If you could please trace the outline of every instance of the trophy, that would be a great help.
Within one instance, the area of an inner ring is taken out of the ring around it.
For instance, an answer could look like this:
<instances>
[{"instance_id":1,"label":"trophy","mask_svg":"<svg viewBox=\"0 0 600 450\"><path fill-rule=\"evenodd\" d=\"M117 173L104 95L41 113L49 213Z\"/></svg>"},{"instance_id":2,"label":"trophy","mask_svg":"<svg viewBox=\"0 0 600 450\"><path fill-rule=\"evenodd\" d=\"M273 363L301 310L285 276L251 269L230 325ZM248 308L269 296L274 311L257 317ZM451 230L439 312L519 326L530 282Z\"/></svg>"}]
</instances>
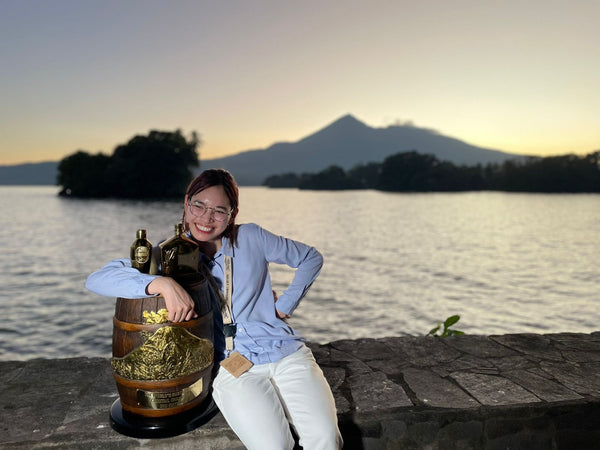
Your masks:
<instances>
[{"instance_id":1,"label":"trophy","mask_svg":"<svg viewBox=\"0 0 600 450\"><path fill-rule=\"evenodd\" d=\"M190 431L205 423L216 414L217 409L210 395L210 388L213 376L214 350L213 308L208 280L198 272L199 252L197 244L181 235L181 224L176 224L174 236L160 245L153 253L153 259L160 259L163 276L171 276L182 285L194 301L197 318L183 322L169 322L164 297L148 297L136 299L117 298L113 323L113 336L111 365L119 396L110 409L111 427L122 434L138 438L169 437Z\"/></svg>"}]
</instances>

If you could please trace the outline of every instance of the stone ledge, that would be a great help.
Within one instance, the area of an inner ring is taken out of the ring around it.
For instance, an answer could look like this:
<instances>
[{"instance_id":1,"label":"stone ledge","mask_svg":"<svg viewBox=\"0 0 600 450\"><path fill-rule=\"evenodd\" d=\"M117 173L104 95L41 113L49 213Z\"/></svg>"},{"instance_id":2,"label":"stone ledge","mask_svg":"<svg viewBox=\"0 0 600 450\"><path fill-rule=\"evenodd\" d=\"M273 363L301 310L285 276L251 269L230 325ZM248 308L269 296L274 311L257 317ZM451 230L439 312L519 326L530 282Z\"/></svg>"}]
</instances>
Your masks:
<instances>
[{"instance_id":1,"label":"stone ledge","mask_svg":"<svg viewBox=\"0 0 600 450\"><path fill-rule=\"evenodd\" d=\"M520 334L492 336L457 336L443 339L428 337L398 337L336 341L325 345L309 344L332 387L338 410L340 426L348 449L439 449L554 448L575 449L596 448L600 438L600 333L585 334L561 333L548 335ZM136 439L116 433L109 425L109 408L118 396L108 360L103 358L69 358L67 359L0 362L0 448L23 449L51 448L124 449L143 447L153 448L236 449L243 447L220 414L198 429L176 437L161 439Z\"/></svg>"}]
</instances>

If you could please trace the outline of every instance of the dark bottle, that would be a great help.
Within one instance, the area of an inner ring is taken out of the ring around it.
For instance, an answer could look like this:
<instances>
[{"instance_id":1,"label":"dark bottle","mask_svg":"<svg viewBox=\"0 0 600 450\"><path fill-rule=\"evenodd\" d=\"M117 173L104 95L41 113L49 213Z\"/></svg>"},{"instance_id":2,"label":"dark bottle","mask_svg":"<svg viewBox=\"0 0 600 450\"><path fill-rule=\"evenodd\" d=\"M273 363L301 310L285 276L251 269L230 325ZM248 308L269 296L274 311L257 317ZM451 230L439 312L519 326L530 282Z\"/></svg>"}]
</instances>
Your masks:
<instances>
[{"instance_id":1,"label":"dark bottle","mask_svg":"<svg viewBox=\"0 0 600 450\"><path fill-rule=\"evenodd\" d=\"M138 229L136 235L136 239L132 244L130 248L131 267L138 269L141 273L149 273L150 269L152 252L152 244L147 239L145 229Z\"/></svg>"},{"instance_id":2,"label":"dark bottle","mask_svg":"<svg viewBox=\"0 0 600 450\"><path fill-rule=\"evenodd\" d=\"M173 236L159 245L160 249L162 275L178 278L190 275L195 275L198 273L199 255L199 248L197 244L186 237L182 233L182 223L175 224L175 231Z\"/></svg>"}]
</instances>

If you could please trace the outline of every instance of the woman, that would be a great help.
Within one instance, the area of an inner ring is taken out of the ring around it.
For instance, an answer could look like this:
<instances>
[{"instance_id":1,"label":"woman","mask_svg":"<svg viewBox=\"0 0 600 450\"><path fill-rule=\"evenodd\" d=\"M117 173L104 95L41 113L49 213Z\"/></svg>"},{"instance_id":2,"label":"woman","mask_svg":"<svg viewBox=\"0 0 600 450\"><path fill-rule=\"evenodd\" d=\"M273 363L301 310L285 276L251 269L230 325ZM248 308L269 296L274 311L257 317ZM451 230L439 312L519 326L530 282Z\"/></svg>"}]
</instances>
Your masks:
<instances>
[{"instance_id":1,"label":"woman","mask_svg":"<svg viewBox=\"0 0 600 450\"><path fill-rule=\"evenodd\" d=\"M254 449L291 449L294 445L290 423L298 435L300 444L307 450L341 448L342 442L332 393L310 350L305 346L301 337L286 322L318 275L322 265L322 256L314 248L273 234L254 224L235 225L239 197L237 185L229 172L222 170L206 170L190 183L184 199L183 225L187 235L199 245L202 254L201 263L208 267L214 278L226 290L226 265L231 262L233 278L230 288L232 332L233 337L223 355L216 355L217 360L224 359L213 382L213 398L231 427L247 448ZM85 287L101 295L133 298L160 294L165 300L170 320L176 322L195 318L194 304L188 293L173 278L143 274L132 268L128 258L111 262L88 278ZM278 299L272 290L268 268L270 262L285 264L296 269L293 281Z\"/></svg>"}]
</instances>

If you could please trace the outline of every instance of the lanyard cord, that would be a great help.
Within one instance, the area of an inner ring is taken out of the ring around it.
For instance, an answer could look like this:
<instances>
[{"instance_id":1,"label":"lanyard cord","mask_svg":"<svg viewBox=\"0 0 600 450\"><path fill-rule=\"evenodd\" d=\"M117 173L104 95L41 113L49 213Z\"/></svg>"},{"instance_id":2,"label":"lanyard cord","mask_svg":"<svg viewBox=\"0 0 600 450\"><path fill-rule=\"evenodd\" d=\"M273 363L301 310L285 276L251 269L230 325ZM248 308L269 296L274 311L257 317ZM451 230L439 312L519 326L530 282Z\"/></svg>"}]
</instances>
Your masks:
<instances>
[{"instance_id":1,"label":"lanyard cord","mask_svg":"<svg viewBox=\"0 0 600 450\"><path fill-rule=\"evenodd\" d=\"M225 312L223 315L223 319L224 325L232 325L232 259L229 255L224 255L225 269L225 295L226 305ZM226 348L229 353L233 350L234 344L233 346L234 333L226 333L225 337L226 341Z\"/></svg>"},{"instance_id":2,"label":"lanyard cord","mask_svg":"<svg viewBox=\"0 0 600 450\"><path fill-rule=\"evenodd\" d=\"M209 281L213 289L219 297L225 332L225 337L226 349L229 354L233 350L234 346L233 342L235 325L232 325L232 257L224 254L224 295L218 287L213 277L204 264L202 264L203 271L206 277Z\"/></svg>"}]
</instances>

